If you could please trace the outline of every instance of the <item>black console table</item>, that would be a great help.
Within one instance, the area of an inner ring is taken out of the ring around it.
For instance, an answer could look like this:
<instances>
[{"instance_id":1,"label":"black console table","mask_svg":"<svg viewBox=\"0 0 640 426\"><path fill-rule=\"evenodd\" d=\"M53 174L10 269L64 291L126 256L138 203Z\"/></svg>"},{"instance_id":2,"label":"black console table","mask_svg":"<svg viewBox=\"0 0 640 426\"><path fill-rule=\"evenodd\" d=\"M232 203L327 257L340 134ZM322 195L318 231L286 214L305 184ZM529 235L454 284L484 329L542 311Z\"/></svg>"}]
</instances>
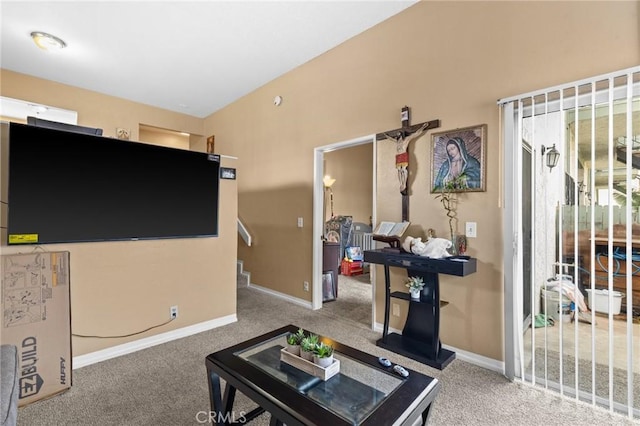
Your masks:
<instances>
[{"instance_id":1,"label":"black console table","mask_svg":"<svg viewBox=\"0 0 640 426\"><path fill-rule=\"evenodd\" d=\"M385 274L385 308L383 337L375 343L379 346L441 370L455 359L455 353L446 349L442 349L439 334L440 318L440 308L448 303L440 300L439 283L438 274L465 276L476 271L476 258L463 259L458 258L432 259L408 253L379 249L364 252L364 262L383 265ZM391 292L389 267L397 267L407 269L408 276L417 276L422 277L425 284L418 301L411 299L408 292ZM388 333L389 323L390 297L409 300L409 308L407 318L401 335L396 333Z\"/></svg>"}]
</instances>

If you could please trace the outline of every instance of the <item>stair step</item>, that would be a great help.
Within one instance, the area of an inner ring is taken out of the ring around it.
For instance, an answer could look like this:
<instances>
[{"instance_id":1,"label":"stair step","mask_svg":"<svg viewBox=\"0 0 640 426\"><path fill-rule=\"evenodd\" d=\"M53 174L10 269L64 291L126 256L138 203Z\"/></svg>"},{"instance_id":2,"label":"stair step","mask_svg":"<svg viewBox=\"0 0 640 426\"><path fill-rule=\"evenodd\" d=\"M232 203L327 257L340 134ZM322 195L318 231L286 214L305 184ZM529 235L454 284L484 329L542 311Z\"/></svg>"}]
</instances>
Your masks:
<instances>
[{"instance_id":1,"label":"stair step","mask_svg":"<svg viewBox=\"0 0 640 426\"><path fill-rule=\"evenodd\" d=\"M250 273L243 270L243 263L240 259L237 262L237 286L240 287L247 287L250 283Z\"/></svg>"}]
</instances>

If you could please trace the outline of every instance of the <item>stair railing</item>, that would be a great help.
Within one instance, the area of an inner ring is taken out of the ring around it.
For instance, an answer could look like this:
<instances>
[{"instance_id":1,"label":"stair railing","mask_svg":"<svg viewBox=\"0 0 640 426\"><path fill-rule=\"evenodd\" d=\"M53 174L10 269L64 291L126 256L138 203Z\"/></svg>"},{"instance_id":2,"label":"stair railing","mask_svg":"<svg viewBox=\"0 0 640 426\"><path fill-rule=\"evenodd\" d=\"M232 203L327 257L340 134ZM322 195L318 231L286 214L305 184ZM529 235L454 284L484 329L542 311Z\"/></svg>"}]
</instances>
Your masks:
<instances>
[{"instance_id":1,"label":"stair railing","mask_svg":"<svg viewBox=\"0 0 640 426\"><path fill-rule=\"evenodd\" d=\"M247 245L247 246L251 246L252 238L248 230L244 225L240 219L239 217L237 220L237 226L238 232L241 236L244 241Z\"/></svg>"}]
</instances>

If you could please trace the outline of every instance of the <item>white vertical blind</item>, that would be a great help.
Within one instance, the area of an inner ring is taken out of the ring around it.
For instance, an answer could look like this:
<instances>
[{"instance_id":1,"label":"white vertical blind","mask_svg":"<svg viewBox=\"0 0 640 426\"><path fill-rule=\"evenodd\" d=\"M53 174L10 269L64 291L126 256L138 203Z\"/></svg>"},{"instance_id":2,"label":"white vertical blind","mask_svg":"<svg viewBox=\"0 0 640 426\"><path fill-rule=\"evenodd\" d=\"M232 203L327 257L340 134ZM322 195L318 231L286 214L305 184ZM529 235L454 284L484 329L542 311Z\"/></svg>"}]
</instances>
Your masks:
<instances>
[{"instance_id":1,"label":"white vertical blind","mask_svg":"<svg viewBox=\"0 0 640 426\"><path fill-rule=\"evenodd\" d=\"M573 108L576 112L573 123L575 131L573 138L570 142L576 154L572 156L572 163L570 167L571 173L577 176L579 167L578 154L579 150L577 145L580 138L579 113L577 113L579 109L578 98L579 89L578 86L573 86L573 97L574 103ZM579 371L579 350L581 343L579 337L579 325L578 308L577 303L574 311L573 336L575 344L574 349L574 371ZM580 270L576 266L573 270L573 282L576 283L580 282ZM572 195L574 200L579 200L578 184L569 189L573 193ZM574 254L579 253L578 238L574 238L573 245L571 249ZM572 226L574 230L579 229L578 214L574 214ZM573 389L579 389L579 375L575 373ZM579 264L579 257L575 257L574 264ZM577 400L578 394L576 391L575 397Z\"/></svg>"},{"instance_id":2,"label":"white vertical blind","mask_svg":"<svg viewBox=\"0 0 640 426\"><path fill-rule=\"evenodd\" d=\"M627 365L632 366L627 371L627 413L630 418L633 417L634 397L634 392L640 393L640 383L634 388L634 346L633 337L634 333L633 328L633 322L629 320L633 315L633 299L631 296L631 303L627 300L626 309L627 320L626 327L626 333L628 337L627 356ZM626 140L631 142L632 146L635 142L635 138L633 134L633 74L628 72L626 78L627 95L626 98ZM632 295L633 291L632 262L626 261L626 295ZM626 259L634 259L632 247L632 227L626 226ZM627 182L631 182L632 160L632 150L627 143L626 158L626 178ZM626 218L627 224L632 223L631 209L626 209ZM631 185L627 185L627 200L632 200L632 190ZM635 372L640 374L640 371Z\"/></svg>"},{"instance_id":3,"label":"white vertical blind","mask_svg":"<svg viewBox=\"0 0 640 426\"><path fill-rule=\"evenodd\" d=\"M608 300L608 330L609 380L609 409L613 410L613 360L614 347L613 340L614 336L613 321L613 296L612 298L614 272L613 267L613 254L614 225L612 220L609 220L608 257L608 289L609 293ZM608 126L609 158L608 156L609 166L608 180L609 198L609 218L613 217L613 181L614 157L616 154L613 138L613 125L614 117L613 110L614 94L613 90L614 84L614 76L609 76L608 80L609 84L608 91L609 95L608 110L609 117ZM630 186L630 182L627 182L627 186Z\"/></svg>"},{"instance_id":4,"label":"white vertical blind","mask_svg":"<svg viewBox=\"0 0 640 426\"><path fill-rule=\"evenodd\" d=\"M506 354L513 354L516 377L525 382L554 390L563 395L626 414L630 418L640 419L640 373L634 350L640 347L640 306L634 305L633 292L640 284L640 252L634 245L634 221L639 226L640 208L633 206L632 198L640 189L640 169L633 167L633 160L640 160L640 66L500 100L504 152L512 152L513 164L504 174L505 201L505 208L515 210L504 214L512 219L505 227L505 257L505 276L513 279L505 284L505 293L513 292L513 297L504 299L506 304L515 303L514 308L504 307L514 334L506 333ZM531 146L531 259L522 256L523 221L522 184L522 147ZM530 319L523 318L523 262L531 262ZM558 166L551 171L545 166L545 153L555 144L561 155ZM596 298L606 297L605 312L595 312ZM625 307L619 316L613 314L621 300L617 292L624 293ZM590 309L586 308L588 297L583 297L584 289L591 296ZM606 200L600 197L599 190L606 190ZM567 305L572 309L570 318L565 315ZM597 289L607 289L606 293L596 294ZM558 289L556 300L552 288Z\"/></svg>"},{"instance_id":5,"label":"white vertical blind","mask_svg":"<svg viewBox=\"0 0 640 426\"><path fill-rule=\"evenodd\" d=\"M595 259L595 211L594 207L596 199L595 196L596 192L595 179L595 167L591 167L590 193L591 195L589 202L591 214L590 217L590 242L589 247L590 255L590 259ZM591 136L590 140L591 144L591 165L595 164L595 121L596 117L595 108L591 108ZM596 348L595 343L595 339L591 339L591 353L595 355L591 365L591 377L596 377L595 358ZM591 404L596 404L596 381L592 379L591 394ZM591 336L595 335L595 325L596 323L595 310L591 309ZM591 83L591 105L595 105L596 95L596 88L595 84ZM590 261L590 277L595 277L595 266L596 262ZM590 289L593 295L595 287L595 280L590 280Z\"/></svg>"}]
</instances>

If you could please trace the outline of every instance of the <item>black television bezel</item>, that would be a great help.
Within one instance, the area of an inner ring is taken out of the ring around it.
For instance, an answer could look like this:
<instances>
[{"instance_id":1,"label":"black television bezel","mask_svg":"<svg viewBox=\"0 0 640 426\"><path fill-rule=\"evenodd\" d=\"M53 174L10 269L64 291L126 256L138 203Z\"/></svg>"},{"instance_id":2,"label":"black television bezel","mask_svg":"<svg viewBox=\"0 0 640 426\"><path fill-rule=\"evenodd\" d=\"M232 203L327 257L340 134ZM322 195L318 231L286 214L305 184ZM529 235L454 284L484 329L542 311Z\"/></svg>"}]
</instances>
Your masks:
<instances>
[{"instance_id":1,"label":"black television bezel","mask_svg":"<svg viewBox=\"0 0 640 426\"><path fill-rule=\"evenodd\" d=\"M129 145L139 148L156 150L165 153L176 152L187 155L188 159L199 157L204 161L215 163L217 167L217 173L211 173L204 169L206 176L215 179L215 208L207 210L215 221L212 227L205 232L161 234L151 236L139 235L128 235L124 237L88 238L66 238L54 240L50 238L33 240L14 238L22 234L12 232L11 205L12 201L11 168L11 141L14 127L34 128L38 127L19 123L10 122L8 126L8 133L5 146L8 159L7 163L9 171L5 176L9 178L6 183L7 205L7 214L6 244L13 246L20 245L72 244L78 243L91 242L129 241L150 240L205 238L218 237L220 232L220 155L187 150L176 148L149 144L142 142L127 141L90 134L75 132L62 131L58 129L45 128L39 129L45 132L54 132L61 135L67 134L72 135L76 138L88 138L87 140L99 140L109 143Z\"/></svg>"},{"instance_id":2,"label":"black television bezel","mask_svg":"<svg viewBox=\"0 0 640 426\"><path fill-rule=\"evenodd\" d=\"M77 133L93 135L102 136L103 132L103 129L76 125L48 120L32 116L27 116L27 124L33 126L51 129L60 130Z\"/></svg>"}]
</instances>

